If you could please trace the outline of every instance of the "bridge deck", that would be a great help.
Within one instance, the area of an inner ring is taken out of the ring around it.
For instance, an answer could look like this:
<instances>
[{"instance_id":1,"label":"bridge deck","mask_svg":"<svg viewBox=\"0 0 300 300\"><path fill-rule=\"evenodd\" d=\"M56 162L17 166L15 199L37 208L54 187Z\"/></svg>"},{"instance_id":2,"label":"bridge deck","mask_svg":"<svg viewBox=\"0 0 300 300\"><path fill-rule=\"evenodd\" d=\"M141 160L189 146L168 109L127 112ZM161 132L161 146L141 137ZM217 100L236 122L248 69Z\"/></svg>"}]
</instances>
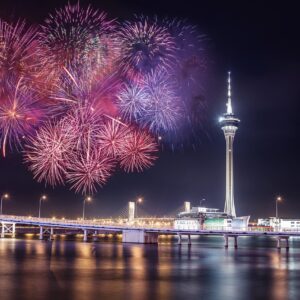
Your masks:
<instances>
[{"instance_id":1,"label":"bridge deck","mask_svg":"<svg viewBox=\"0 0 300 300\"><path fill-rule=\"evenodd\" d=\"M300 237L300 231L270 231L268 230L264 231L255 229L250 227L244 230L243 229L221 228L217 228L198 230L181 230L170 227L137 226L127 224L123 225L109 224L104 224L99 220L64 220L45 218L41 218L7 215L0 215L0 223L13 223L23 225L29 225L53 228L61 228L79 230L105 231L118 232L122 232L128 230L132 230L143 231L147 233L166 234L195 235L218 235L241 236L280 236L285 237L292 236L296 236Z\"/></svg>"}]
</instances>

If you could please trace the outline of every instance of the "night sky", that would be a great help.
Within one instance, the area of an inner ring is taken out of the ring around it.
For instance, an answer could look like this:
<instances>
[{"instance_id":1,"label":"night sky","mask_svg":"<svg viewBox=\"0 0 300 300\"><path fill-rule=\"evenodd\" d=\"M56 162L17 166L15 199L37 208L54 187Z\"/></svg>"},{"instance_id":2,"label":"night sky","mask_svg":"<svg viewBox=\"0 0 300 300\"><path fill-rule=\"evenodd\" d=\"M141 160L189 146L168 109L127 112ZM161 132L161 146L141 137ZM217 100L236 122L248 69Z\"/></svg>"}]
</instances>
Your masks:
<instances>
[{"instance_id":1,"label":"night sky","mask_svg":"<svg viewBox=\"0 0 300 300\"><path fill-rule=\"evenodd\" d=\"M110 17L130 18L134 13L141 14L185 18L193 24L197 24L200 30L207 35L206 48L209 59L209 75L204 87L208 109L203 130L198 132L200 144L195 151L189 144L182 150L173 152L168 150L162 152L154 167L140 174L128 174L121 172L113 176L106 186L94 196L94 202L87 207L87 216L115 216L124 212L128 201L143 195L145 201L141 210L149 214L166 215L173 213L187 200L197 205L202 198L206 199L206 206L223 209L225 196L225 142L222 130L218 126L218 117L225 111L227 70L232 70L234 112L242 120L235 139L235 202L238 215L250 215L254 218L275 215L275 195L283 195L284 201L279 208L279 215L283 217L300 217L299 178L299 131L300 69L300 46L298 16L298 10L291 0L278 4L273 1L155 1L126 1L104 0L102 1L80 1L81 5L91 3L96 8L105 10ZM47 188L33 181L31 174L22 163L21 154L14 153L0 159L0 192L9 192L12 198L4 203L4 213L13 214L37 214L39 196L45 192L49 198L43 207L45 216L54 216L77 217L81 214L82 196L69 191L67 187ZM33 24L39 23L55 8L62 7L67 1L10 0L0 2L0 17L6 20L26 19Z\"/></svg>"}]
</instances>

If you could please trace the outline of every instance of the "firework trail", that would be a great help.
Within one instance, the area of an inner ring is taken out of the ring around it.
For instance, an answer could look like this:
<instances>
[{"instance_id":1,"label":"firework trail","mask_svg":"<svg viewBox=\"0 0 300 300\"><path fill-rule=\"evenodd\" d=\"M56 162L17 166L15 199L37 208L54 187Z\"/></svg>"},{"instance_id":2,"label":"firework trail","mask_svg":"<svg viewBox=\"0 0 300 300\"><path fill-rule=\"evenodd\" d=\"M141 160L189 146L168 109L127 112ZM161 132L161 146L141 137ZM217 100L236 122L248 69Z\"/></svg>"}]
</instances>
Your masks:
<instances>
[{"instance_id":1,"label":"firework trail","mask_svg":"<svg viewBox=\"0 0 300 300\"><path fill-rule=\"evenodd\" d=\"M48 123L39 130L36 135L29 138L25 148L24 160L29 166L29 170L33 172L35 179L39 182L43 181L47 184L54 186L58 184L64 184L66 169L66 162L70 153L72 146L70 139L63 133L63 129L61 123L55 124Z\"/></svg>"},{"instance_id":2,"label":"firework trail","mask_svg":"<svg viewBox=\"0 0 300 300\"><path fill-rule=\"evenodd\" d=\"M127 172L135 172L133 171L141 172L143 169L151 167L156 159L156 153L158 150L157 144L150 134L144 131L138 130L132 130L124 139L124 144L123 149L120 155L120 166Z\"/></svg>"},{"instance_id":3,"label":"firework trail","mask_svg":"<svg viewBox=\"0 0 300 300\"><path fill-rule=\"evenodd\" d=\"M160 69L167 70L171 68L174 62L176 46L174 38L169 33L167 28L161 25L155 20L150 20L147 18L140 18L139 20L132 22L125 22L119 29L117 36L120 43L121 51L121 59L120 64L122 69L129 74L132 79L135 76L143 75L155 70Z\"/></svg>"},{"instance_id":4,"label":"firework trail","mask_svg":"<svg viewBox=\"0 0 300 300\"><path fill-rule=\"evenodd\" d=\"M21 145L21 140L33 131L45 114L45 111L39 100L33 92L21 85L21 78L15 87L5 91L5 98L0 99L0 139L2 150L2 154L5 158L7 145L11 148L19 148Z\"/></svg>"}]
</instances>

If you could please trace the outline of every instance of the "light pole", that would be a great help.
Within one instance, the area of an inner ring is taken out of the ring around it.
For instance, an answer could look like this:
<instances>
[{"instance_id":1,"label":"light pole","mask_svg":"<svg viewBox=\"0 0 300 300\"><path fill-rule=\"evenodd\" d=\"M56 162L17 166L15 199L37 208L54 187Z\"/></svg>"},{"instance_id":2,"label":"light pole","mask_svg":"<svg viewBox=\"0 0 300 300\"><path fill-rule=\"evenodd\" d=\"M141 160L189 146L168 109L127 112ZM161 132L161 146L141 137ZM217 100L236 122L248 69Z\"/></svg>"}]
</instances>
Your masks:
<instances>
[{"instance_id":1,"label":"light pole","mask_svg":"<svg viewBox=\"0 0 300 300\"><path fill-rule=\"evenodd\" d=\"M282 197L281 196L277 196L276 199L275 204L276 202L276 223L277 227L279 227L278 224L279 226L278 213L278 202L281 202L282 201Z\"/></svg>"},{"instance_id":2,"label":"light pole","mask_svg":"<svg viewBox=\"0 0 300 300\"><path fill-rule=\"evenodd\" d=\"M3 200L6 199L10 198L8 197L10 196L6 193L2 195L1 198L1 205L0 214L2 215L3 204Z\"/></svg>"},{"instance_id":3,"label":"light pole","mask_svg":"<svg viewBox=\"0 0 300 300\"><path fill-rule=\"evenodd\" d=\"M42 195L39 200L39 219L41 216L41 206L43 200L44 202L47 198L47 196L46 195Z\"/></svg>"},{"instance_id":4,"label":"light pole","mask_svg":"<svg viewBox=\"0 0 300 300\"><path fill-rule=\"evenodd\" d=\"M84 197L83 206L83 211L82 218L84 221L85 217L85 203L87 202L91 202L92 200L93 199L89 196L85 198Z\"/></svg>"}]
</instances>

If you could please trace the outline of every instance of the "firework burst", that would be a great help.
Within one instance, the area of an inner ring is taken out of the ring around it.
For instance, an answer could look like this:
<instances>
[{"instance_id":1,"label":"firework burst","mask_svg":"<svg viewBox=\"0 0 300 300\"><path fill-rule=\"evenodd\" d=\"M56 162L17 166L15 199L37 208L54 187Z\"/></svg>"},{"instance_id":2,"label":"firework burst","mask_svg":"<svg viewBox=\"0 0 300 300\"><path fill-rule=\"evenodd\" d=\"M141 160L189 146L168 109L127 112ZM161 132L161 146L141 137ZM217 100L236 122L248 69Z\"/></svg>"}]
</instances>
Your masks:
<instances>
[{"instance_id":1,"label":"firework burst","mask_svg":"<svg viewBox=\"0 0 300 300\"><path fill-rule=\"evenodd\" d=\"M140 86L142 85L136 84L128 84L126 85L125 85L122 91L118 94L117 101L120 112L124 118L130 122L139 120L145 111L145 109L147 102L148 98L143 87Z\"/></svg>"},{"instance_id":2,"label":"firework burst","mask_svg":"<svg viewBox=\"0 0 300 300\"><path fill-rule=\"evenodd\" d=\"M122 151L124 147L124 140L129 131L128 125L125 124L116 119L108 119L101 127L98 133L98 138L99 146L103 152L107 154L107 156L116 158Z\"/></svg>"},{"instance_id":3,"label":"firework burst","mask_svg":"<svg viewBox=\"0 0 300 300\"><path fill-rule=\"evenodd\" d=\"M120 63L125 72L134 75L143 75L153 70L162 69L166 70L173 66L176 46L175 41L168 31L166 27L162 26L155 20L151 21L147 18L143 18L133 22L125 22L117 34L119 39L122 53Z\"/></svg>"},{"instance_id":4,"label":"firework burst","mask_svg":"<svg viewBox=\"0 0 300 300\"><path fill-rule=\"evenodd\" d=\"M84 194L93 194L97 190L97 186L102 186L106 183L112 172L114 167L114 162L109 158L105 155L104 156L98 148L93 149L89 148L87 152L83 154L76 152L75 154L69 162L68 167L67 176L67 180L71 185L71 189L75 189L75 192L80 192L80 191Z\"/></svg>"},{"instance_id":5,"label":"firework burst","mask_svg":"<svg viewBox=\"0 0 300 300\"><path fill-rule=\"evenodd\" d=\"M21 85L21 80L19 80L17 85L13 89L11 88L5 93L5 97L3 96L0 102L0 138L3 156L5 157L7 145L11 148L18 148L22 145L21 140L32 132L32 131L38 124L44 114L44 110L39 98L31 91Z\"/></svg>"},{"instance_id":6,"label":"firework burst","mask_svg":"<svg viewBox=\"0 0 300 300\"><path fill-rule=\"evenodd\" d=\"M170 77L166 73L160 72L152 73L145 77L144 84L144 91L147 101L145 106L145 110L141 118L141 122L143 126L149 128L152 132L157 133L165 132L174 131L179 127L179 123L182 118L182 99L176 94L175 90L175 85Z\"/></svg>"},{"instance_id":7,"label":"firework burst","mask_svg":"<svg viewBox=\"0 0 300 300\"><path fill-rule=\"evenodd\" d=\"M27 79L36 77L35 70L37 66L36 58L38 46L35 40L36 36L36 30L31 27L26 27L25 22L19 22L13 25L11 25L1 20L0 21L0 92L2 92L7 88L11 88L17 80L21 77Z\"/></svg>"},{"instance_id":8,"label":"firework burst","mask_svg":"<svg viewBox=\"0 0 300 300\"><path fill-rule=\"evenodd\" d=\"M35 179L39 182L43 181L47 184L54 186L58 184L64 184L64 180L66 172L66 162L70 153L72 144L70 140L63 132L61 124L53 124L49 123L40 129L35 136L30 137L26 145L24 159L29 166L29 170L33 172Z\"/></svg>"},{"instance_id":9,"label":"firework burst","mask_svg":"<svg viewBox=\"0 0 300 300\"><path fill-rule=\"evenodd\" d=\"M156 153L158 150L157 144L150 134L144 131L132 130L128 135L124 137L124 142L122 151L120 155L120 166L127 172L133 172L135 171L140 172L146 168L151 167L156 159Z\"/></svg>"},{"instance_id":10,"label":"firework burst","mask_svg":"<svg viewBox=\"0 0 300 300\"><path fill-rule=\"evenodd\" d=\"M106 14L93 9L89 6L86 8L81 8L79 2L75 5L68 5L61 9L57 10L45 20L45 24L41 26L40 41L42 46L46 51L48 60L57 67L78 67L91 70L91 65L94 69L97 66L102 67L106 65L108 57L115 47L111 39L114 26L114 22L107 19Z\"/></svg>"}]
</instances>

